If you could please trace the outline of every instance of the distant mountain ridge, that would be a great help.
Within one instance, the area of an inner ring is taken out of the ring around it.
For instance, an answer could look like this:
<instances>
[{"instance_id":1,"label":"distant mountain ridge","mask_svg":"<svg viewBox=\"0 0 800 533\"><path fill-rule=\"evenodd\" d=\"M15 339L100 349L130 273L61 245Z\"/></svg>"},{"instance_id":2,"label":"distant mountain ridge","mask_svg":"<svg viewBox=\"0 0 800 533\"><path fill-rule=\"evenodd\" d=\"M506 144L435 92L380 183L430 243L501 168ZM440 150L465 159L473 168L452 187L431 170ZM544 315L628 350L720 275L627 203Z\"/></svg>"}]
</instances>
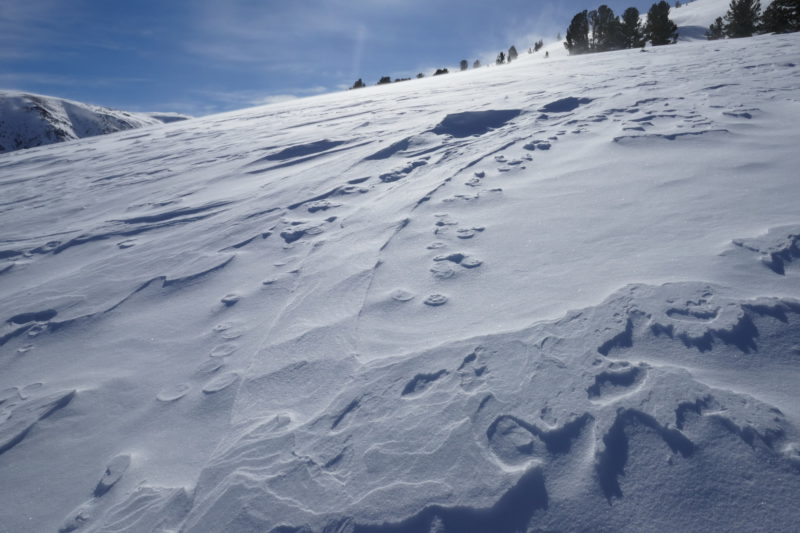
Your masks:
<instances>
[{"instance_id":1,"label":"distant mountain ridge","mask_svg":"<svg viewBox=\"0 0 800 533\"><path fill-rule=\"evenodd\" d=\"M60 98L17 91L1 90L0 95L0 153L50 144L147 126L183 120L191 117L175 113L134 113L92 105Z\"/></svg>"}]
</instances>

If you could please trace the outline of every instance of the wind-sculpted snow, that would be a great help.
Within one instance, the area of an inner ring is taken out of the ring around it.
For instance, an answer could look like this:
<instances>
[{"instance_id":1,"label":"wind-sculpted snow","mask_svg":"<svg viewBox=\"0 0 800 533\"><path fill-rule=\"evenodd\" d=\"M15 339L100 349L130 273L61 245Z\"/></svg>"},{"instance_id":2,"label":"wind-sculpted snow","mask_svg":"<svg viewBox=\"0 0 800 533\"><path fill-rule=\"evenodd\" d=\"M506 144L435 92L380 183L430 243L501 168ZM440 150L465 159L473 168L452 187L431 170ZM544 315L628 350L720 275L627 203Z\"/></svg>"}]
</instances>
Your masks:
<instances>
[{"instance_id":1,"label":"wind-sculpted snow","mask_svg":"<svg viewBox=\"0 0 800 533\"><path fill-rule=\"evenodd\" d=\"M541 107L539 111L546 113L564 113L572 111L583 105L593 102L591 98L585 98L567 97L549 103Z\"/></svg>"},{"instance_id":2,"label":"wind-sculpted snow","mask_svg":"<svg viewBox=\"0 0 800 533\"><path fill-rule=\"evenodd\" d=\"M722 531L759 518L759 527L781 529L790 516L783 507L800 487L800 469L791 453L798 431L779 408L744 393L745 382L709 385L703 371L722 367L769 370L786 409L792 407L797 372L779 378L782 366L795 356L783 353L785 344L800 343L800 302L774 299L745 302L730 300L723 289L705 284L681 283L657 287L638 285L623 289L598 307L572 312L562 320L511 333L476 338L409 355L398 361L313 369L319 362L284 368L253 381L282 383L297 375L294 391L302 396L304 377L323 370L337 386L326 408L307 420L292 411L293 401L281 395L253 410L245 406L236 436L215 452L199 481L195 505L186 522L189 531L236 530L246 523L255 530L428 531L440 522L445 531L514 531L563 524L565 508L581 529L596 530L624 515L632 520L617 530L640 531L648 519L656 527L669 523L675 505L681 504L687 521L712 519ZM759 489L724 489L739 495L735 511L713 498L681 501L682 495L719 491L718 474L726 477L746 475ZM666 495L648 515L636 510L642 483L662 486ZM600 347L629 321L633 323L629 345L601 354ZM722 310L697 322L684 319L699 307ZM768 486L774 476L782 476L782 488Z\"/></svg>"},{"instance_id":3,"label":"wind-sculpted snow","mask_svg":"<svg viewBox=\"0 0 800 533\"><path fill-rule=\"evenodd\" d=\"M521 111L513 109L501 110L474 111L451 114L446 116L431 132L441 135L448 135L459 138L484 134L491 129L495 129L502 126L519 115Z\"/></svg>"},{"instance_id":4,"label":"wind-sculpted snow","mask_svg":"<svg viewBox=\"0 0 800 533\"><path fill-rule=\"evenodd\" d=\"M743 249L757 254L762 262L776 274L785 275L787 266L800 256L800 225L773 228L765 235L757 238L743 239L737 239L733 241L734 245Z\"/></svg>"},{"instance_id":5,"label":"wind-sculpted snow","mask_svg":"<svg viewBox=\"0 0 800 533\"><path fill-rule=\"evenodd\" d=\"M800 370L796 147L800 73L797 34L560 58L524 54L514 64L296 101L0 156L0 528L15 532L425 532L791 530L800 518L792 499L800 487L800 414L795 396Z\"/></svg>"}]
</instances>

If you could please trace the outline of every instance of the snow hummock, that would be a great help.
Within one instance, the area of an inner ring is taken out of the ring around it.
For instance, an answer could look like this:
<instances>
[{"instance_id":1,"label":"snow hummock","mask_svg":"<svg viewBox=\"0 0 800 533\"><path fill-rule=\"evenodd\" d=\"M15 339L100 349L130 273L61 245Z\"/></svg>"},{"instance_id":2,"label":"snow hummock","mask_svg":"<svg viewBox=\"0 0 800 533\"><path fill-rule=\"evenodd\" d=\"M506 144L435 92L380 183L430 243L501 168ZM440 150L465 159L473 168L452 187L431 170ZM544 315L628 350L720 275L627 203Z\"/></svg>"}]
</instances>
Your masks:
<instances>
[{"instance_id":1,"label":"snow hummock","mask_svg":"<svg viewBox=\"0 0 800 533\"><path fill-rule=\"evenodd\" d=\"M0 89L0 153L115 132L147 126L183 120L191 117L175 113L134 113L106 108L54 97Z\"/></svg>"},{"instance_id":2,"label":"snow hummock","mask_svg":"<svg viewBox=\"0 0 800 533\"><path fill-rule=\"evenodd\" d=\"M723 17L728 10L729 4L729 0L696 0L692 2L684 3L678 8L673 7L670 11L670 18L678 27L679 41L706 40L706 33L713 22L719 17Z\"/></svg>"},{"instance_id":3,"label":"snow hummock","mask_svg":"<svg viewBox=\"0 0 800 533\"><path fill-rule=\"evenodd\" d=\"M0 369L0 523L9 531L363 532L664 531L791 531L800 520L800 404L800 254L796 144L800 114L800 35L793 34L531 61L324 96L0 155Z\"/></svg>"}]
</instances>

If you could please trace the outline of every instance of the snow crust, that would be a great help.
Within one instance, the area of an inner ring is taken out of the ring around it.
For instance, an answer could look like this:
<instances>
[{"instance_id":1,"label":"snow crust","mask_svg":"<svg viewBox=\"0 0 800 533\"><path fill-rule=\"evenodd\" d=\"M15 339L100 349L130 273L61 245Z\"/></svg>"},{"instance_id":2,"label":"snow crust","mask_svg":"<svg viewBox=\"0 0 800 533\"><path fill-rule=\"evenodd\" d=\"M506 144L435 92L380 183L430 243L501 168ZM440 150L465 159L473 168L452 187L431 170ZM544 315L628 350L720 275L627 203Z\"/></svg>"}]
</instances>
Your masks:
<instances>
[{"instance_id":1,"label":"snow crust","mask_svg":"<svg viewBox=\"0 0 800 533\"><path fill-rule=\"evenodd\" d=\"M335 94L0 155L0 529L16 532L273 532L752 531L793 531L800 519L800 405L797 400L800 359L800 223L796 155L800 106L800 36L785 35L533 61Z\"/></svg>"},{"instance_id":2,"label":"snow crust","mask_svg":"<svg viewBox=\"0 0 800 533\"><path fill-rule=\"evenodd\" d=\"M142 127L187 119L188 116L175 113L130 113L64 99L15 91L0 90L0 152L5 152Z\"/></svg>"}]
</instances>

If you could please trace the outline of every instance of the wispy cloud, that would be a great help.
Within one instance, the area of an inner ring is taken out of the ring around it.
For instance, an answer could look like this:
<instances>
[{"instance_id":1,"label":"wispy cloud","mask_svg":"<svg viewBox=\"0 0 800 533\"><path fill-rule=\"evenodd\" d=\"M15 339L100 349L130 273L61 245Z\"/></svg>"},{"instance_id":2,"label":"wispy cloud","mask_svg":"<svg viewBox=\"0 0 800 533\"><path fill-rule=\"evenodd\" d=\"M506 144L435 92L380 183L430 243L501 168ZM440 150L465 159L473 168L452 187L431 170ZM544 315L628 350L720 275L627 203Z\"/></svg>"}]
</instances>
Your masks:
<instances>
[{"instance_id":1,"label":"wispy cloud","mask_svg":"<svg viewBox=\"0 0 800 533\"><path fill-rule=\"evenodd\" d=\"M116 87L124 85L148 83L153 80L141 77L114 77L94 78L88 79L84 77L38 73L31 73L19 72L17 73L0 73L0 86L7 87L13 87L21 85L44 85L68 87Z\"/></svg>"},{"instance_id":2,"label":"wispy cloud","mask_svg":"<svg viewBox=\"0 0 800 533\"><path fill-rule=\"evenodd\" d=\"M66 3L55 0L3 0L0 10L0 59L21 59L33 57L42 54L41 43L52 42L58 37L63 21L72 19L74 15L67 7Z\"/></svg>"},{"instance_id":3,"label":"wispy cloud","mask_svg":"<svg viewBox=\"0 0 800 533\"><path fill-rule=\"evenodd\" d=\"M304 97L331 92L327 86L313 86L302 88L289 89L277 94L273 94L259 90L198 90L193 92L207 101L211 103L211 111L206 110L206 112L216 112L242 108L284 102Z\"/></svg>"}]
</instances>

